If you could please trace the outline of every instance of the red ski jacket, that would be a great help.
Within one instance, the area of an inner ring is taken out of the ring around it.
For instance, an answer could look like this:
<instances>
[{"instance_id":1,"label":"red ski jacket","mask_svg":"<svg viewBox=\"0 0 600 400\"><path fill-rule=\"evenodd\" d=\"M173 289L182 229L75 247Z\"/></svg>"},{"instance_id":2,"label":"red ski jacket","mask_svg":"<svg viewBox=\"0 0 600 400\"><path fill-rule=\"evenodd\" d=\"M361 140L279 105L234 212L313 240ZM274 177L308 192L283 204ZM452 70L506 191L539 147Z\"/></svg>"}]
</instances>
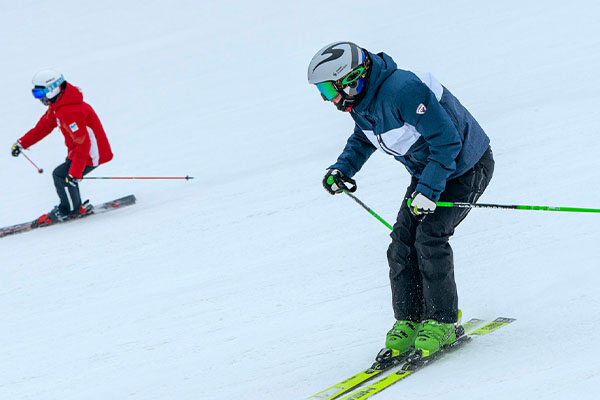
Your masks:
<instances>
[{"instance_id":1,"label":"red ski jacket","mask_svg":"<svg viewBox=\"0 0 600 400\"><path fill-rule=\"evenodd\" d=\"M34 128L27 132L19 141L23 148L28 148L48 135L58 126L63 134L68 151L67 158L72 162L68 173L75 178L81 178L86 166L96 166L110 161L113 157L109 142L99 119L92 107L83 101L83 95L79 88L67 83L66 88L55 103L50 103L47 111L41 118Z\"/></svg>"}]
</instances>

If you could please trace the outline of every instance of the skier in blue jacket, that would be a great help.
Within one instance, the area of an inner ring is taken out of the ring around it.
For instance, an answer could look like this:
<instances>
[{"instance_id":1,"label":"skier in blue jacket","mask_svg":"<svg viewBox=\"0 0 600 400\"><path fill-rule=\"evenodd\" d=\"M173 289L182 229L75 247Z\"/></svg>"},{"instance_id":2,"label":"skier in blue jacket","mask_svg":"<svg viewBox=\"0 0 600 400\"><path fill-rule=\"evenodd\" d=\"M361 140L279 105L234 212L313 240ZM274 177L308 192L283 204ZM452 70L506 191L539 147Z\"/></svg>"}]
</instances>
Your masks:
<instances>
[{"instance_id":1,"label":"skier in blue jacket","mask_svg":"<svg viewBox=\"0 0 600 400\"><path fill-rule=\"evenodd\" d=\"M393 308L396 321L386 337L386 347L400 355L416 348L426 358L456 340L456 327L459 319L458 299L454 275L453 255L449 240L458 224L466 217L469 209L436 207L436 201L475 202L486 188L493 174L494 162L488 136L464 106L429 73L417 73L399 69L391 57L384 53L373 54L351 42L335 42L324 47L313 57L308 69L308 82L317 86L324 100L332 102L338 110L349 113L355 123L354 131L336 162L330 166L323 180L323 186L331 194L355 191L357 186L352 178L377 149L403 163L412 178L394 225L387 254L390 270Z\"/></svg>"}]
</instances>

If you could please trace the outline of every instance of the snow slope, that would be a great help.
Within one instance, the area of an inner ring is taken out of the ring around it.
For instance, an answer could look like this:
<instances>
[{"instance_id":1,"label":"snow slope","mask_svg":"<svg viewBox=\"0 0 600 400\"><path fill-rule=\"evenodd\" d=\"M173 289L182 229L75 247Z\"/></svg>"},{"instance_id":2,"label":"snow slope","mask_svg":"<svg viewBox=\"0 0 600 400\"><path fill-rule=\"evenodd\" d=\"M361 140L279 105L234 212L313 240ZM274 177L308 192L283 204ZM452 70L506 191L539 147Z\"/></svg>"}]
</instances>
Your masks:
<instances>
[{"instance_id":1,"label":"snow slope","mask_svg":"<svg viewBox=\"0 0 600 400\"><path fill-rule=\"evenodd\" d=\"M589 207L600 207L598 164L600 5L595 1L413 2L384 1L325 5L317 1L194 2L189 0L80 2L76 1L2 0L0 34L4 39L0 70L3 77L1 175L5 188L1 193L0 226L23 222L48 211L56 202L50 173L66 154L58 130L27 153L46 173L39 175L25 159L9 157L9 146L35 123L45 109L30 96L30 78L40 68L55 67L82 90L102 119L116 158L93 173L97 176L196 176L194 181L90 181L82 184L82 195L97 203L132 193L139 199L136 206L65 225L1 239L0 292L0 399L303 399L370 364L392 322L385 252L389 241L387 229L346 197L326 195L320 184L325 168L337 157L353 127L350 118L321 101L315 89L306 83L306 67L315 51L331 41L346 39L393 56L401 68L432 71L470 109L491 137L496 161L495 177L481 202ZM534 398L538 399L597 398L600 391L600 352L597 348L600 308L597 232L600 215L475 209L453 237L460 304L467 318L516 317L518 322L457 352L376 397L384 400L437 394L464 399ZM409 178L402 166L377 153L357 176L358 196L386 219L393 221Z\"/></svg>"}]
</instances>

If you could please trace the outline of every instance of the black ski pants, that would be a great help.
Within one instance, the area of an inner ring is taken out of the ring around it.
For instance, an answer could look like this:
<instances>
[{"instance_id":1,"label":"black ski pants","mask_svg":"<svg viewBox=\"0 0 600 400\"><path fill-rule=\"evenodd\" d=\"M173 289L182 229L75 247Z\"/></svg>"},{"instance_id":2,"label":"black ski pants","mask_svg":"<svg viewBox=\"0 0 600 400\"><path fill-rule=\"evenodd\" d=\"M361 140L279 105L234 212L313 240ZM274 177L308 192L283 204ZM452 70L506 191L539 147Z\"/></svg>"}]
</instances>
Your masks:
<instances>
[{"instance_id":1,"label":"black ski pants","mask_svg":"<svg viewBox=\"0 0 600 400\"><path fill-rule=\"evenodd\" d=\"M72 160L66 159L66 161L55 168L53 172L53 178L57 193L60 200L59 208L62 213L66 215L73 211L78 210L82 203L78 183L73 186L69 185L65 180L68 175ZM84 176L96 168L87 166L86 166L83 173Z\"/></svg>"},{"instance_id":2,"label":"black ski pants","mask_svg":"<svg viewBox=\"0 0 600 400\"><path fill-rule=\"evenodd\" d=\"M415 190L419 180L413 177L407 190L391 235L392 240L387 253L390 271L393 307L396 320L407 320L418 322L428 319L433 319L439 322L450 323L457 321L458 299L454 276L453 253L449 241L455 229L471 209L439 207L431 214L419 218L412 215L407 205L407 200ZM482 157L474 167L462 175L448 181L439 201L466 202L475 202L485 190L493 175L494 166L493 151L489 147Z\"/></svg>"}]
</instances>

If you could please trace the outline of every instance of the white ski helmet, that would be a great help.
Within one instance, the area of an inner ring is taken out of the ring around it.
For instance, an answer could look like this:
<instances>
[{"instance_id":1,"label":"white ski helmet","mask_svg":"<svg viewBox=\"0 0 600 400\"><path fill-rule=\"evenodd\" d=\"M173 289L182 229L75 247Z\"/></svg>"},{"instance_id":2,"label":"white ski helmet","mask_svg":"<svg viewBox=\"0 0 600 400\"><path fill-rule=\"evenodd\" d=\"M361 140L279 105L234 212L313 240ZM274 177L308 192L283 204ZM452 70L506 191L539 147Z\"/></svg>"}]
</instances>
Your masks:
<instances>
[{"instance_id":1,"label":"white ski helmet","mask_svg":"<svg viewBox=\"0 0 600 400\"><path fill-rule=\"evenodd\" d=\"M62 74L54 70L46 69L38 72L33 76L32 81L34 87L32 90L34 97L39 99L44 103L56 97L61 91L61 85L65 80Z\"/></svg>"},{"instance_id":2,"label":"white ski helmet","mask_svg":"<svg viewBox=\"0 0 600 400\"><path fill-rule=\"evenodd\" d=\"M317 86L324 100L330 101L338 95L342 95L342 100L338 102L337 108L342 111L350 111L353 105L359 100L358 96L364 88L370 65L370 61L367 52L352 42L334 42L324 47L315 54L308 67L308 82Z\"/></svg>"}]
</instances>

